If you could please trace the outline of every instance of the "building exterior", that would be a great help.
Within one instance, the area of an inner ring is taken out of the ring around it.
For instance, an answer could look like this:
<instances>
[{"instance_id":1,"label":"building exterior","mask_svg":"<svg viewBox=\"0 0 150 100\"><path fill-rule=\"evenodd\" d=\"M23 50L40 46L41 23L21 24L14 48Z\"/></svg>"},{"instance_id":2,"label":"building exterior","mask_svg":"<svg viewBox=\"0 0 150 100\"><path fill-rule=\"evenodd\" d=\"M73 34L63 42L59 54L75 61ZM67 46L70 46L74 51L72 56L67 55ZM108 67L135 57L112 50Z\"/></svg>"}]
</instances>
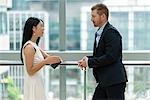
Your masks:
<instances>
[{"instance_id":1,"label":"building exterior","mask_svg":"<svg viewBox=\"0 0 150 100\"><path fill-rule=\"evenodd\" d=\"M150 1L142 0L82 0L37 0L0 0L0 51L20 51L22 35L23 26L25 21L28 17L33 16L40 18L44 21L45 30L44 35L39 45L45 50L50 51L54 50L55 51L59 51L61 45L59 41L62 36L60 32L61 28L60 27L60 18L64 18L61 15L60 2L65 1L66 6L65 13L65 35L63 38L65 42L65 46L63 51L88 51L93 49L94 33L96 29L93 26L90 20L90 7L96 3L101 2L106 4L110 10L110 15L109 19L112 24L119 30L122 36L123 44L123 50L126 52L133 52L137 51L142 52L148 52L150 49L149 45L150 41L149 36L150 38L149 30L150 32ZM138 67L134 68L134 66L127 66L127 69L130 81L127 88L127 94L130 94L131 97L126 97L130 100L132 97L142 98L140 93L146 93L150 88L149 82L150 78L145 78L145 76L149 76L150 68ZM66 87L67 92L66 93L68 100L73 97L82 100L83 96L81 95L83 88L83 82L82 80L83 76L83 72L78 69L77 67L73 66L68 66L66 72L67 80L66 78L67 89ZM60 69L54 71L50 68L46 68L48 78L45 78L46 84L48 88L47 91L51 97L59 98L59 77L60 79L59 73ZM22 94L23 90L21 89L24 83L20 83L23 81L23 72L20 74L22 78L16 78L15 74L22 70L21 66L19 69L15 66L11 67L7 66L8 67L0 67L0 71L2 68L4 71L0 73L1 77L7 75L11 75L17 87L20 87ZM87 92L91 97L94 87L95 86L90 84L95 84L92 75L91 70L89 70L88 79ZM145 85L143 86L142 84L143 80Z\"/></svg>"}]
</instances>

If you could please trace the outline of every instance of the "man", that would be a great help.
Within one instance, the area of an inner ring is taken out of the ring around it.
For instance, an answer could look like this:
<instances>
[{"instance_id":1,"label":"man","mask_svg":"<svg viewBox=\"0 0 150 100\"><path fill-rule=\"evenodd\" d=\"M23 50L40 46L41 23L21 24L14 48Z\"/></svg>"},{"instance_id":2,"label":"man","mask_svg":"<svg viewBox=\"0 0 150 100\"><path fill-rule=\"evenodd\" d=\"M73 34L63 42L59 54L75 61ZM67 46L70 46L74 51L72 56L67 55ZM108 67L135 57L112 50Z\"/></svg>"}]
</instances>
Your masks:
<instances>
[{"instance_id":1,"label":"man","mask_svg":"<svg viewBox=\"0 0 150 100\"><path fill-rule=\"evenodd\" d=\"M95 39L93 52L93 56L86 56L79 60L79 65L81 68L81 69L85 68L86 70L86 67L93 68L93 74L98 84L95 90L92 100L123 100L125 99L124 95L127 79L126 72L124 66L122 62L122 38L120 34L117 30L117 29L112 26L108 21L109 13L109 11L106 5L102 4L95 4L91 9L91 20L96 28L97 26L98 28L98 29L95 34Z\"/></svg>"}]
</instances>

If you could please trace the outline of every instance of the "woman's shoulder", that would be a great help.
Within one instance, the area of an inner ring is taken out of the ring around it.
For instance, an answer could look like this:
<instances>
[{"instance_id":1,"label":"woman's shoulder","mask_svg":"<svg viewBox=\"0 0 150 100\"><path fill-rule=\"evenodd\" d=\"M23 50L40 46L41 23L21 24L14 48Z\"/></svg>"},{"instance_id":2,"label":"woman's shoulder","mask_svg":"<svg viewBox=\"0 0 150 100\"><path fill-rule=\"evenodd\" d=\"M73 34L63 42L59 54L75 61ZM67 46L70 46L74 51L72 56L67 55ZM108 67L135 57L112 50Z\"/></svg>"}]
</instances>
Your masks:
<instances>
[{"instance_id":1,"label":"woman's shoulder","mask_svg":"<svg viewBox=\"0 0 150 100\"><path fill-rule=\"evenodd\" d=\"M24 52L28 52L27 53L31 52L35 52L35 49L32 44L29 43L25 45L24 48Z\"/></svg>"},{"instance_id":2,"label":"woman's shoulder","mask_svg":"<svg viewBox=\"0 0 150 100\"><path fill-rule=\"evenodd\" d=\"M24 48L23 46L24 52L30 53L28 52L35 53L36 52L36 48L34 44L35 43L30 42L32 41L27 41L24 46Z\"/></svg>"},{"instance_id":3,"label":"woman's shoulder","mask_svg":"<svg viewBox=\"0 0 150 100\"><path fill-rule=\"evenodd\" d=\"M28 41L24 44L23 48L26 48L24 47L28 46L28 48L34 47L35 48L37 46L35 42L34 44L32 41Z\"/></svg>"}]
</instances>

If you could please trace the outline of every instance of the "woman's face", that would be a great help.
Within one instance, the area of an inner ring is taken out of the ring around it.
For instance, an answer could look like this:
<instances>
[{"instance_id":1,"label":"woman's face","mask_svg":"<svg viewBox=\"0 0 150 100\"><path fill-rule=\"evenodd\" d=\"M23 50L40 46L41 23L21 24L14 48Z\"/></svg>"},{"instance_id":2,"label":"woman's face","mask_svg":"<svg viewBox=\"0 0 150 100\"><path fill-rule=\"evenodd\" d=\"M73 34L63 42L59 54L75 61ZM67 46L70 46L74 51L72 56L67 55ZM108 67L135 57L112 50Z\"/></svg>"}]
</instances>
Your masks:
<instances>
[{"instance_id":1,"label":"woman's face","mask_svg":"<svg viewBox=\"0 0 150 100\"><path fill-rule=\"evenodd\" d=\"M39 37L43 36L44 30L44 25L42 21L41 20L35 28L35 31L34 31L37 37Z\"/></svg>"}]
</instances>

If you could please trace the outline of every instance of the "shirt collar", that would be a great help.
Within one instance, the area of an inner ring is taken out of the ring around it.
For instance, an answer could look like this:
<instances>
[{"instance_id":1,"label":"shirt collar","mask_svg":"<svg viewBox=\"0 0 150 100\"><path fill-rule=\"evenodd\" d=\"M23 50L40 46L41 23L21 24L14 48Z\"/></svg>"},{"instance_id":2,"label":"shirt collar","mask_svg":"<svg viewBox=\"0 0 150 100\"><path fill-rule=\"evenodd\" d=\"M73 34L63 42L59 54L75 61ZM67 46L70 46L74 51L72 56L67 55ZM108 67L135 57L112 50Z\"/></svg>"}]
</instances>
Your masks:
<instances>
[{"instance_id":1,"label":"shirt collar","mask_svg":"<svg viewBox=\"0 0 150 100\"><path fill-rule=\"evenodd\" d=\"M101 28L100 26L100 28L101 29L102 31L107 23L106 21Z\"/></svg>"},{"instance_id":2,"label":"shirt collar","mask_svg":"<svg viewBox=\"0 0 150 100\"><path fill-rule=\"evenodd\" d=\"M100 26L97 31L97 35L100 35L102 32L104 28L107 23L106 21L101 28Z\"/></svg>"}]
</instances>

